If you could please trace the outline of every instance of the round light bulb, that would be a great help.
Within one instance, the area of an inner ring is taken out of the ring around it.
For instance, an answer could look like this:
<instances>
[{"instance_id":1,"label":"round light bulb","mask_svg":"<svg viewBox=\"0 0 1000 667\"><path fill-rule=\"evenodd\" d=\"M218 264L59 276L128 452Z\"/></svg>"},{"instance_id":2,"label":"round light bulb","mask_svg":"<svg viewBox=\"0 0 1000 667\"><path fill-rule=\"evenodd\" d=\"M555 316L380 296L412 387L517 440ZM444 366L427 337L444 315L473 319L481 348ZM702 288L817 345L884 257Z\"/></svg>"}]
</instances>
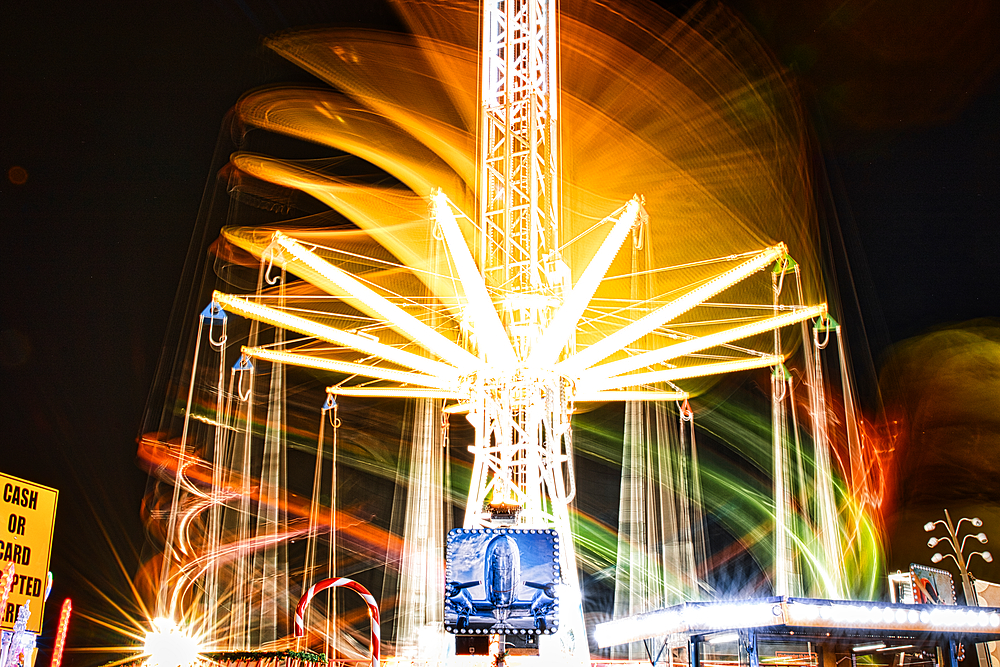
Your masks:
<instances>
[{"instance_id":1,"label":"round light bulb","mask_svg":"<svg viewBox=\"0 0 1000 667\"><path fill-rule=\"evenodd\" d=\"M983 523L981 519L977 517L973 518L972 518L971 522L974 527L979 527L983 525Z\"/></svg>"},{"instance_id":2,"label":"round light bulb","mask_svg":"<svg viewBox=\"0 0 1000 667\"><path fill-rule=\"evenodd\" d=\"M988 539L985 533L981 532L979 534L975 536L980 542L984 544L988 542Z\"/></svg>"},{"instance_id":3,"label":"round light bulb","mask_svg":"<svg viewBox=\"0 0 1000 667\"><path fill-rule=\"evenodd\" d=\"M939 538L935 537L931 537L927 542L927 546L930 548L934 548L937 544L939 542Z\"/></svg>"},{"instance_id":4,"label":"round light bulb","mask_svg":"<svg viewBox=\"0 0 1000 667\"><path fill-rule=\"evenodd\" d=\"M993 557L989 551L984 551L981 555L984 560L989 563L993 561Z\"/></svg>"},{"instance_id":5,"label":"round light bulb","mask_svg":"<svg viewBox=\"0 0 1000 667\"><path fill-rule=\"evenodd\" d=\"M930 532L934 530L935 524L934 522L929 522L924 525L924 529L926 532Z\"/></svg>"},{"instance_id":6,"label":"round light bulb","mask_svg":"<svg viewBox=\"0 0 1000 667\"><path fill-rule=\"evenodd\" d=\"M931 558L932 563L938 563L942 561L943 560L943 556L939 553L935 553Z\"/></svg>"}]
</instances>

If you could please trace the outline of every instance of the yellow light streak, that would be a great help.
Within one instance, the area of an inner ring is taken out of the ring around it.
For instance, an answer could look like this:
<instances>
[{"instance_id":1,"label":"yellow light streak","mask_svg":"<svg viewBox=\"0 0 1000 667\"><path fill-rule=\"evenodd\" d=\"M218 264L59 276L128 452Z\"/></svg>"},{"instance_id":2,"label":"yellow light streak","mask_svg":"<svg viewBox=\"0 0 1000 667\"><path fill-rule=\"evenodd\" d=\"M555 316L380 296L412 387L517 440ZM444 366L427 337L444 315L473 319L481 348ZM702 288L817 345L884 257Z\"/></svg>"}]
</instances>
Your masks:
<instances>
[{"instance_id":1,"label":"yellow light streak","mask_svg":"<svg viewBox=\"0 0 1000 667\"><path fill-rule=\"evenodd\" d=\"M561 372L568 374L579 372L603 359L679 316L766 266L787 252L786 244L781 243L765 250L749 260L717 276L706 283L617 331L605 338L572 356L557 365Z\"/></svg>"},{"instance_id":2,"label":"yellow light streak","mask_svg":"<svg viewBox=\"0 0 1000 667\"><path fill-rule=\"evenodd\" d=\"M442 232L469 303L479 348L484 358L488 357L491 362L503 364L513 364L516 360L513 348L489 294L482 276L469 250L453 212L448 198L442 190L432 197L432 202L435 218Z\"/></svg>"},{"instance_id":3,"label":"yellow light streak","mask_svg":"<svg viewBox=\"0 0 1000 667\"><path fill-rule=\"evenodd\" d=\"M257 347L243 347L242 352L247 356L268 361L322 370L385 380L406 384L442 389L450 389L452 383L445 379L420 373L413 373L342 361L302 354Z\"/></svg>"},{"instance_id":4,"label":"yellow light streak","mask_svg":"<svg viewBox=\"0 0 1000 667\"><path fill-rule=\"evenodd\" d=\"M580 318L621 247L625 239L640 215L641 205L638 197L634 197L628 204L579 279L566 300L556 313L542 337L530 352L528 362L538 367L548 366L556 361L560 352L575 329Z\"/></svg>"},{"instance_id":5,"label":"yellow light streak","mask_svg":"<svg viewBox=\"0 0 1000 667\"><path fill-rule=\"evenodd\" d=\"M608 378L689 354L732 342L740 339L800 322L827 313L826 303L817 306L805 307L767 319L674 344L655 350L591 368L579 377L589 384L596 384ZM624 386L631 384L627 382Z\"/></svg>"},{"instance_id":6,"label":"yellow light streak","mask_svg":"<svg viewBox=\"0 0 1000 667\"><path fill-rule=\"evenodd\" d=\"M369 338L328 326L232 295L215 291L212 299L229 311L257 321L280 327L322 340L333 344L345 346L368 355L377 357L396 364L442 378L457 377L460 370L447 364L427 358L383 344Z\"/></svg>"},{"instance_id":7,"label":"yellow light streak","mask_svg":"<svg viewBox=\"0 0 1000 667\"><path fill-rule=\"evenodd\" d=\"M333 386L327 388L327 393L337 396L359 397L396 398L421 398L455 400L465 399L464 395L458 393L435 389L376 387L341 387Z\"/></svg>"},{"instance_id":8,"label":"yellow light streak","mask_svg":"<svg viewBox=\"0 0 1000 667\"><path fill-rule=\"evenodd\" d=\"M471 408L469 402L460 402L444 407L441 411L447 414L464 414L469 412Z\"/></svg>"},{"instance_id":9,"label":"yellow light streak","mask_svg":"<svg viewBox=\"0 0 1000 667\"><path fill-rule=\"evenodd\" d=\"M734 361L705 364L695 366L642 373L623 375L583 384L583 391L601 393L609 389L660 382L673 381L721 374L770 366L784 362L784 355L766 355L761 357L755 357ZM609 394L620 392L605 392Z\"/></svg>"},{"instance_id":10,"label":"yellow light streak","mask_svg":"<svg viewBox=\"0 0 1000 667\"><path fill-rule=\"evenodd\" d=\"M345 271L331 264L286 235L276 232L273 240L300 263L312 271L299 276L328 293L344 299L368 314L383 320L391 327L451 364L472 370L483 365L480 359L376 292ZM295 273L294 262L287 262L285 267Z\"/></svg>"},{"instance_id":11,"label":"yellow light streak","mask_svg":"<svg viewBox=\"0 0 1000 667\"><path fill-rule=\"evenodd\" d=\"M576 393L574 400L580 402L645 401L682 401L690 398L690 393L682 391L627 390L609 391L585 391Z\"/></svg>"}]
</instances>

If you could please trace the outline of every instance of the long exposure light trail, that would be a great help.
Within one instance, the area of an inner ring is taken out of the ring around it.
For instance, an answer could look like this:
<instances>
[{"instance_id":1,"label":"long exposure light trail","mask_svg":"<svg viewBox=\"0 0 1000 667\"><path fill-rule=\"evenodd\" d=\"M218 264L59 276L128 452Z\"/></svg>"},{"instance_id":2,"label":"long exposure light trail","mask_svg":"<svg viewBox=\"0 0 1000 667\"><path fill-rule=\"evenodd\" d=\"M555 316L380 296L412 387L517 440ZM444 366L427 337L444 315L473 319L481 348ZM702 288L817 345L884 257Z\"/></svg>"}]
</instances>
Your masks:
<instances>
[{"instance_id":1,"label":"long exposure light trail","mask_svg":"<svg viewBox=\"0 0 1000 667\"><path fill-rule=\"evenodd\" d=\"M642 318L623 327L590 346L558 364L558 367L567 368L566 372L580 371L595 364L621 348L629 344L704 302L753 273L762 269L784 255L788 250L783 243L762 252L755 257L719 275L705 284L690 291L683 296L660 307Z\"/></svg>"},{"instance_id":2,"label":"long exposure light trail","mask_svg":"<svg viewBox=\"0 0 1000 667\"><path fill-rule=\"evenodd\" d=\"M551 0L488 4L483 8L434 1L395 4L411 36L353 29L286 32L267 40L268 47L332 87L278 86L245 95L233 113L243 132L222 175L230 206L196 294L213 299L162 374L163 402L148 419L139 459L156 482L148 497L149 532L165 561L147 566L164 614L207 627L215 646L243 651L285 639L288 601L314 577L359 576L381 593L398 656L437 656L444 533L450 526L497 527L512 519L496 509L514 505L516 525L562 532L561 573L571 591L580 572L599 590L614 588L614 615L712 593L870 594L881 555L874 509L878 470L858 456L861 435L840 448L841 424L853 428L854 400L845 384L844 420L826 419L825 356L812 331L829 328L805 128L793 87L750 30L722 8L675 17L658 8L562 0L557 31ZM305 619L308 645L332 656L349 655L352 611L331 603ZM584 620L573 602L564 606L559 659L586 661ZM714 402L719 383L733 402L770 384L770 415L761 414L761 400L734 408ZM350 154L303 160L300 140ZM511 39L524 39L524 58L509 59ZM624 402L623 413L595 405Z\"/></svg>"},{"instance_id":3,"label":"long exposure light trail","mask_svg":"<svg viewBox=\"0 0 1000 667\"><path fill-rule=\"evenodd\" d=\"M358 375L390 381L405 385L415 385L441 389L445 389L453 383L435 376L389 369L296 353L257 347L249 348L243 347L242 352L251 358L349 375Z\"/></svg>"},{"instance_id":4,"label":"long exposure light trail","mask_svg":"<svg viewBox=\"0 0 1000 667\"><path fill-rule=\"evenodd\" d=\"M394 348L367 337L344 331L283 312L273 308L238 297L217 292L212 296L215 301L231 311L259 321L275 325L328 342L347 347L403 366L434 375L457 376L459 371L454 367L402 350Z\"/></svg>"}]
</instances>

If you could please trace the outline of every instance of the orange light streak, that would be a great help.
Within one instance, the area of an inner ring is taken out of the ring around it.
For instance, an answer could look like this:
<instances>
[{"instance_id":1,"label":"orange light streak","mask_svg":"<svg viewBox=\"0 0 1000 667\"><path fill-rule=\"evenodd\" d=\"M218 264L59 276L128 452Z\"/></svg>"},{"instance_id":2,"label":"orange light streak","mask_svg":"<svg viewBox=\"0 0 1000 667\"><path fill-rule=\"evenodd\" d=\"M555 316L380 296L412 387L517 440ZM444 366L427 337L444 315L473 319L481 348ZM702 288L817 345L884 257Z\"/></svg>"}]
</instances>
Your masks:
<instances>
[{"instance_id":1,"label":"orange light streak","mask_svg":"<svg viewBox=\"0 0 1000 667\"><path fill-rule=\"evenodd\" d=\"M60 667L68 629L68 626L72 611L72 603L70 598L67 598L62 605L58 627L50 665L53 667Z\"/></svg>"},{"instance_id":2,"label":"orange light streak","mask_svg":"<svg viewBox=\"0 0 1000 667\"><path fill-rule=\"evenodd\" d=\"M399 559L402 554L402 539L386 530L370 524L363 519L343 510L337 510L335 522L339 537L347 538L346 544L361 554L384 554L391 559ZM179 458L177 450L162 442L145 437L140 439L137 455L141 465L151 472L156 472L169 481L177 475ZM251 480L250 491L250 502L275 507L292 518L309 519L311 501L288 491L284 502L278 497L262 494L256 480ZM184 455L183 474L187 479L208 487L213 483L212 465L195 457ZM222 486L223 493L242 494L242 480L238 474L232 473L230 481ZM329 522L321 518L318 528L331 529ZM326 507L321 509L321 516L329 517L330 509Z\"/></svg>"},{"instance_id":3,"label":"orange light streak","mask_svg":"<svg viewBox=\"0 0 1000 667\"><path fill-rule=\"evenodd\" d=\"M8 562L3 574L2 578L0 578L0 608L5 610L10 591L13 584L13 579L15 572L15 564L12 562Z\"/></svg>"}]
</instances>

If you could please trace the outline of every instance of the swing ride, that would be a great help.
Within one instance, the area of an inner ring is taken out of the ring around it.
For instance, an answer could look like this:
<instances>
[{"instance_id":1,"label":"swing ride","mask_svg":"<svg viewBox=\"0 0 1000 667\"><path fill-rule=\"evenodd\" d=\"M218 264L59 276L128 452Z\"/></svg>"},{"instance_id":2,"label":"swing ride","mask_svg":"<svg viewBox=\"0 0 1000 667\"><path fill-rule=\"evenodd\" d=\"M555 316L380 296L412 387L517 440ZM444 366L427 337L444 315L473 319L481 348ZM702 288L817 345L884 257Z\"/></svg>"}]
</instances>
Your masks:
<instances>
[{"instance_id":1,"label":"swing ride","mask_svg":"<svg viewBox=\"0 0 1000 667\"><path fill-rule=\"evenodd\" d=\"M482 8L436 1L395 4L412 35L330 30L280 34L267 45L334 88L280 87L248 93L234 112L248 138L223 171L232 208L193 299L206 299L167 376L163 411L152 414L139 453L160 483L153 505L161 556L147 565L158 616L188 623L214 651L245 651L285 645L298 595L325 577L368 576L392 611L392 650L398 659L437 661L454 658L455 640L444 633L446 598L457 605L460 589L489 616L535 603L470 591L479 581L445 578L445 535L453 525L469 535L503 536L504 564L520 556L513 538L546 530L556 537L557 582L533 582L535 598L558 610L558 623L538 623L537 652L574 665L590 661L592 624L586 618L579 576L611 571L614 616L623 617L719 594L710 556L709 515L750 551L775 595L835 597L870 593L879 547L872 520L871 461L864 458L843 339L824 302L802 120L781 70L733 15L709 2L680 18L641 4L608 5L577 0L487 0ZM770 479L762 485L716 466L706 475L695 442L694 408L719 376L770 373L768 434L743 432L734 445ZM608 479L581 485L575 466L582 455L596 459L601 440L587 431L587 411L606 403L625 404L617 525L607 529L581 509ZM301 608L295 622L308 645L335 657L364 654L361 634L330 598L325 610ZM307 142L361 159L377 178L343 174L358 161L289 159L250 150L260 134ZM823 347L836 340L843 420L830 426ZM304 218L241 225L235 209L248 205L272 216L298 208L306 196L330 209ZM842 476L830 454L841 439L849 456ZM311 485L295 481L311 455ZM472 460L449 446L461 435ZM809 393L805 406L794 395L803 385ZM384 443L400 442L395 462Z\"/></svg>"}]
</instances>

